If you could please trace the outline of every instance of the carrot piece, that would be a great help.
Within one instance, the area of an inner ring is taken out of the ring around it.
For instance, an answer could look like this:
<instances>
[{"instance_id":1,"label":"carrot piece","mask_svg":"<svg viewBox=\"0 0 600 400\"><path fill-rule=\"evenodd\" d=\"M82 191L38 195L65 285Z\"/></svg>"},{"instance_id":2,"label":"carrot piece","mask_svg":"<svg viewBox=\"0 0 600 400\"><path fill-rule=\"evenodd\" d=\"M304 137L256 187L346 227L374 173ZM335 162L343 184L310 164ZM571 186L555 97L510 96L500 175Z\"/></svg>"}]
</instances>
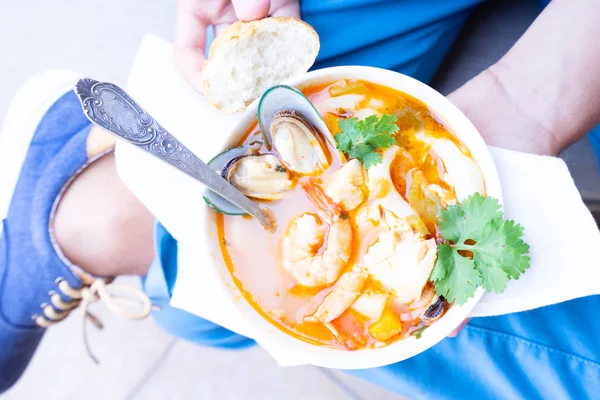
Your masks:
<instances>
[{"instance_id":1,"label":"carrot piece","mask_svg":"<svg viewBox=\"0 0 600 400\"><path fill-rule=\"evenodd\" d=\"M381 317L375 322L371 324L368 330L372 337L378 341L383 342L388 340L402 331L402 323L400 319L397 314L393 312L390 308L386 308L383 313Z\"/></svg>"}]
</instances>

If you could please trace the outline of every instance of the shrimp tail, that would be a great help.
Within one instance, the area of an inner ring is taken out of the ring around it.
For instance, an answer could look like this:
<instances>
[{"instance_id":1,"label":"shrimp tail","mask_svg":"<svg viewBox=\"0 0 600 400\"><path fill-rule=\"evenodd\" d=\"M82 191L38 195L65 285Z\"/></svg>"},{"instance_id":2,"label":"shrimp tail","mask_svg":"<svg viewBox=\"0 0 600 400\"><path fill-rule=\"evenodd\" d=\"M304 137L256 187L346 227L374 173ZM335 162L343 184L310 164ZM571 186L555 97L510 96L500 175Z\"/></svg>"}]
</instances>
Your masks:
<instances>
[{"instance_id":1,"label":"shrimp tail","mask_svg":"<svg viewBox=\"0 0 600 400\"><path fill-rule=\"evenodd\" d=\"M308 182L302 182L301 185L308 198L315 207L320 217L329 224L335 221L339 218L343 216L344 212L343 209L328 196L323 188L313 180L309 180Z\"/></svg>"}]
</instances>

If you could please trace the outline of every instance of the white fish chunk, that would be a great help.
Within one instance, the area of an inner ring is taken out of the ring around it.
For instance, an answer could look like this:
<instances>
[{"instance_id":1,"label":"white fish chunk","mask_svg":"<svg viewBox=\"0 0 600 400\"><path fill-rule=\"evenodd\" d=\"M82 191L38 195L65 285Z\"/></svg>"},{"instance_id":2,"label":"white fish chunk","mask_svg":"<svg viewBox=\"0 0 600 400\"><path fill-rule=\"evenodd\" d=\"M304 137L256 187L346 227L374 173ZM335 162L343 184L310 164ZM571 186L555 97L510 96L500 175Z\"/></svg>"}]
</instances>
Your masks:
<instances>
[{"instance_id":1,"label":"white fish chunk","mask_svg":"<svg viewBox=\"0 0 600 400\"><path fill-rule=\"evenodd\" d=\"M465 199L469 196L475 193L485 194L485 187L483 178L479 166L469 157L462 152L454 142L446 139L437 139L432 141L431 147L431 151L437 155L444 165L445 173L442 179L452 186L459 202Z\"/></svg>"},{"instance_id":2,"label":"white fish chunk","mask_svg":"<svg viewBox=\"0 0 600 400\"><path fill-rule=\"evenodd\" d=\"M347 94L344 95L333 97L328 98L321 102L315 102L314 104L318 112L323 115L327 112L336 113L340 110L354 110L358 108L358 103L365 99L365 96L361 94Z\"/></svg>"},{"instance_id":3,"label":"white fish chunk","mask_svg":"<svg viewBox=\"0 0 600 400\"><path fill-rule=\"evenodd\" d=\"M372 320L376 320L380 318L385 308L388 299L388 295L381 293L364 293L357 298L351 306L350 308L360 314Z\"/></svg>"},{"instance_id":4,"label":"white fish chunk","mask_svg":"<svg viewBox=\"0 0 600 400\"><path fill-rule=\"evenodd\" d=\"M346 163L337 171L333 175L326 185L325 190L326 194L336 203L340 205L345 211L351 211L364 201L366 196L365 177L364 170L361 162L356 159L351 159Z\"/></svg>"},{"instance_id":5,"label":"white fish chunk","mask_svg":"<svg viewBox=\"0 0 600 400\"><path fill-rule=\"evenodd\" d=\"M425 240L418 234L407 228L408 222L399 218L388 212L385 216L388 227L368 248L363 261L373 278L380 281L385 288L401 303L409 303L420 298L422 291L428 280L435 263L437 246L434 238Z\"/></svg>"},{"instance_id":6,"label":"white fish chunk","mask_svg":"<svg viewBox=\"0 0 600 400\"><path fill-rule=\"evenodd\" d=\"M371 107L365 107L367 108L362 108L355 111L353 115L353 117L358 118L356 119L362 120L370 116L381 116L383 113Z\"/></svg>"}]
</instances>

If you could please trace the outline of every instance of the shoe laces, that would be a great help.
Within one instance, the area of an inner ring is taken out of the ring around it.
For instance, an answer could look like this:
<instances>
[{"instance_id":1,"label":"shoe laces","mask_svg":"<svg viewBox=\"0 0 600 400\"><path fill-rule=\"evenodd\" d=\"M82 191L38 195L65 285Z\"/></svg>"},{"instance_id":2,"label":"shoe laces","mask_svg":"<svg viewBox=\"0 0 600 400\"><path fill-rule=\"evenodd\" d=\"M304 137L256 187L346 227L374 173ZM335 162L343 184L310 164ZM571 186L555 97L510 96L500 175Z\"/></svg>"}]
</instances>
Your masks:
<instances>
[{"instance_id":1,"label":"shoe laces","mask_svg":"<svg viewBox=\"0 0 600 400\"><path fill-rule=\"evenodd\" d=\"M131 320L141 320L147 318L152 312L152 303L148 296L139 288L129 285L117 283L100 278L96 278L88 285L77 288L72 287L67 280L60 278L56 282L58 289L72 300L65 301L60 293L52 292L50 296L51 304L42 304L43 315L34 316L36 324L40 326L46 328L59 322L66 318L74 308L81 306L83 314L82 325L84 343L87 353L95 363L99 363L98 359L93 353L89 342L87 328L89 320L97 329L103 329L104 325L89 309L90 305L100 301L113 313Z\"/></svg>"}]
</instances>

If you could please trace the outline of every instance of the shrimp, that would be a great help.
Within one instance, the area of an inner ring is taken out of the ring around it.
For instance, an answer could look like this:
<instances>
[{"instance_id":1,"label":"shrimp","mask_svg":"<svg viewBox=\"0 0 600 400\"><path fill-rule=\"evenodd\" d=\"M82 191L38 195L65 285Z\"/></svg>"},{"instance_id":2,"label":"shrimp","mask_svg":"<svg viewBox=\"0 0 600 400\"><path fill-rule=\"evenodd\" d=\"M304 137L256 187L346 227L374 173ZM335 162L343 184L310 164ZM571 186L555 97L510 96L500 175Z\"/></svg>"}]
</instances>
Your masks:
<instances>
[{"instance_id":1,"label":"shrimp","mask_svg":"<svg viewBox=\"0 0 600 400\"><path fill-rule=\"evenodd\" d=\"M326 295L322 302L317 309L312 315L304 317L304 322L321 322L336 336L338 336L338 332L330 323L350 307L361 293L369 275L366 268L357 264L349 271L343 274L334 285L330 293Z\"/></svg>"},{"instance_id":2,"label":"shrimp","mask_svg":"<svg viewBox=\"0 0 600 400\"><path fill-rule=\"evenodd\" d=\"M282 242L282 256L284 268L299 284L310 287L328 285L336 281L348 263L352 250L352 228L348 218L339 205L334 202L327 196L322 188L312 181L302 183L303 189L317 210L318 215L308 212L296 217L290 224Z\"/></svg>"}]
</instances>

